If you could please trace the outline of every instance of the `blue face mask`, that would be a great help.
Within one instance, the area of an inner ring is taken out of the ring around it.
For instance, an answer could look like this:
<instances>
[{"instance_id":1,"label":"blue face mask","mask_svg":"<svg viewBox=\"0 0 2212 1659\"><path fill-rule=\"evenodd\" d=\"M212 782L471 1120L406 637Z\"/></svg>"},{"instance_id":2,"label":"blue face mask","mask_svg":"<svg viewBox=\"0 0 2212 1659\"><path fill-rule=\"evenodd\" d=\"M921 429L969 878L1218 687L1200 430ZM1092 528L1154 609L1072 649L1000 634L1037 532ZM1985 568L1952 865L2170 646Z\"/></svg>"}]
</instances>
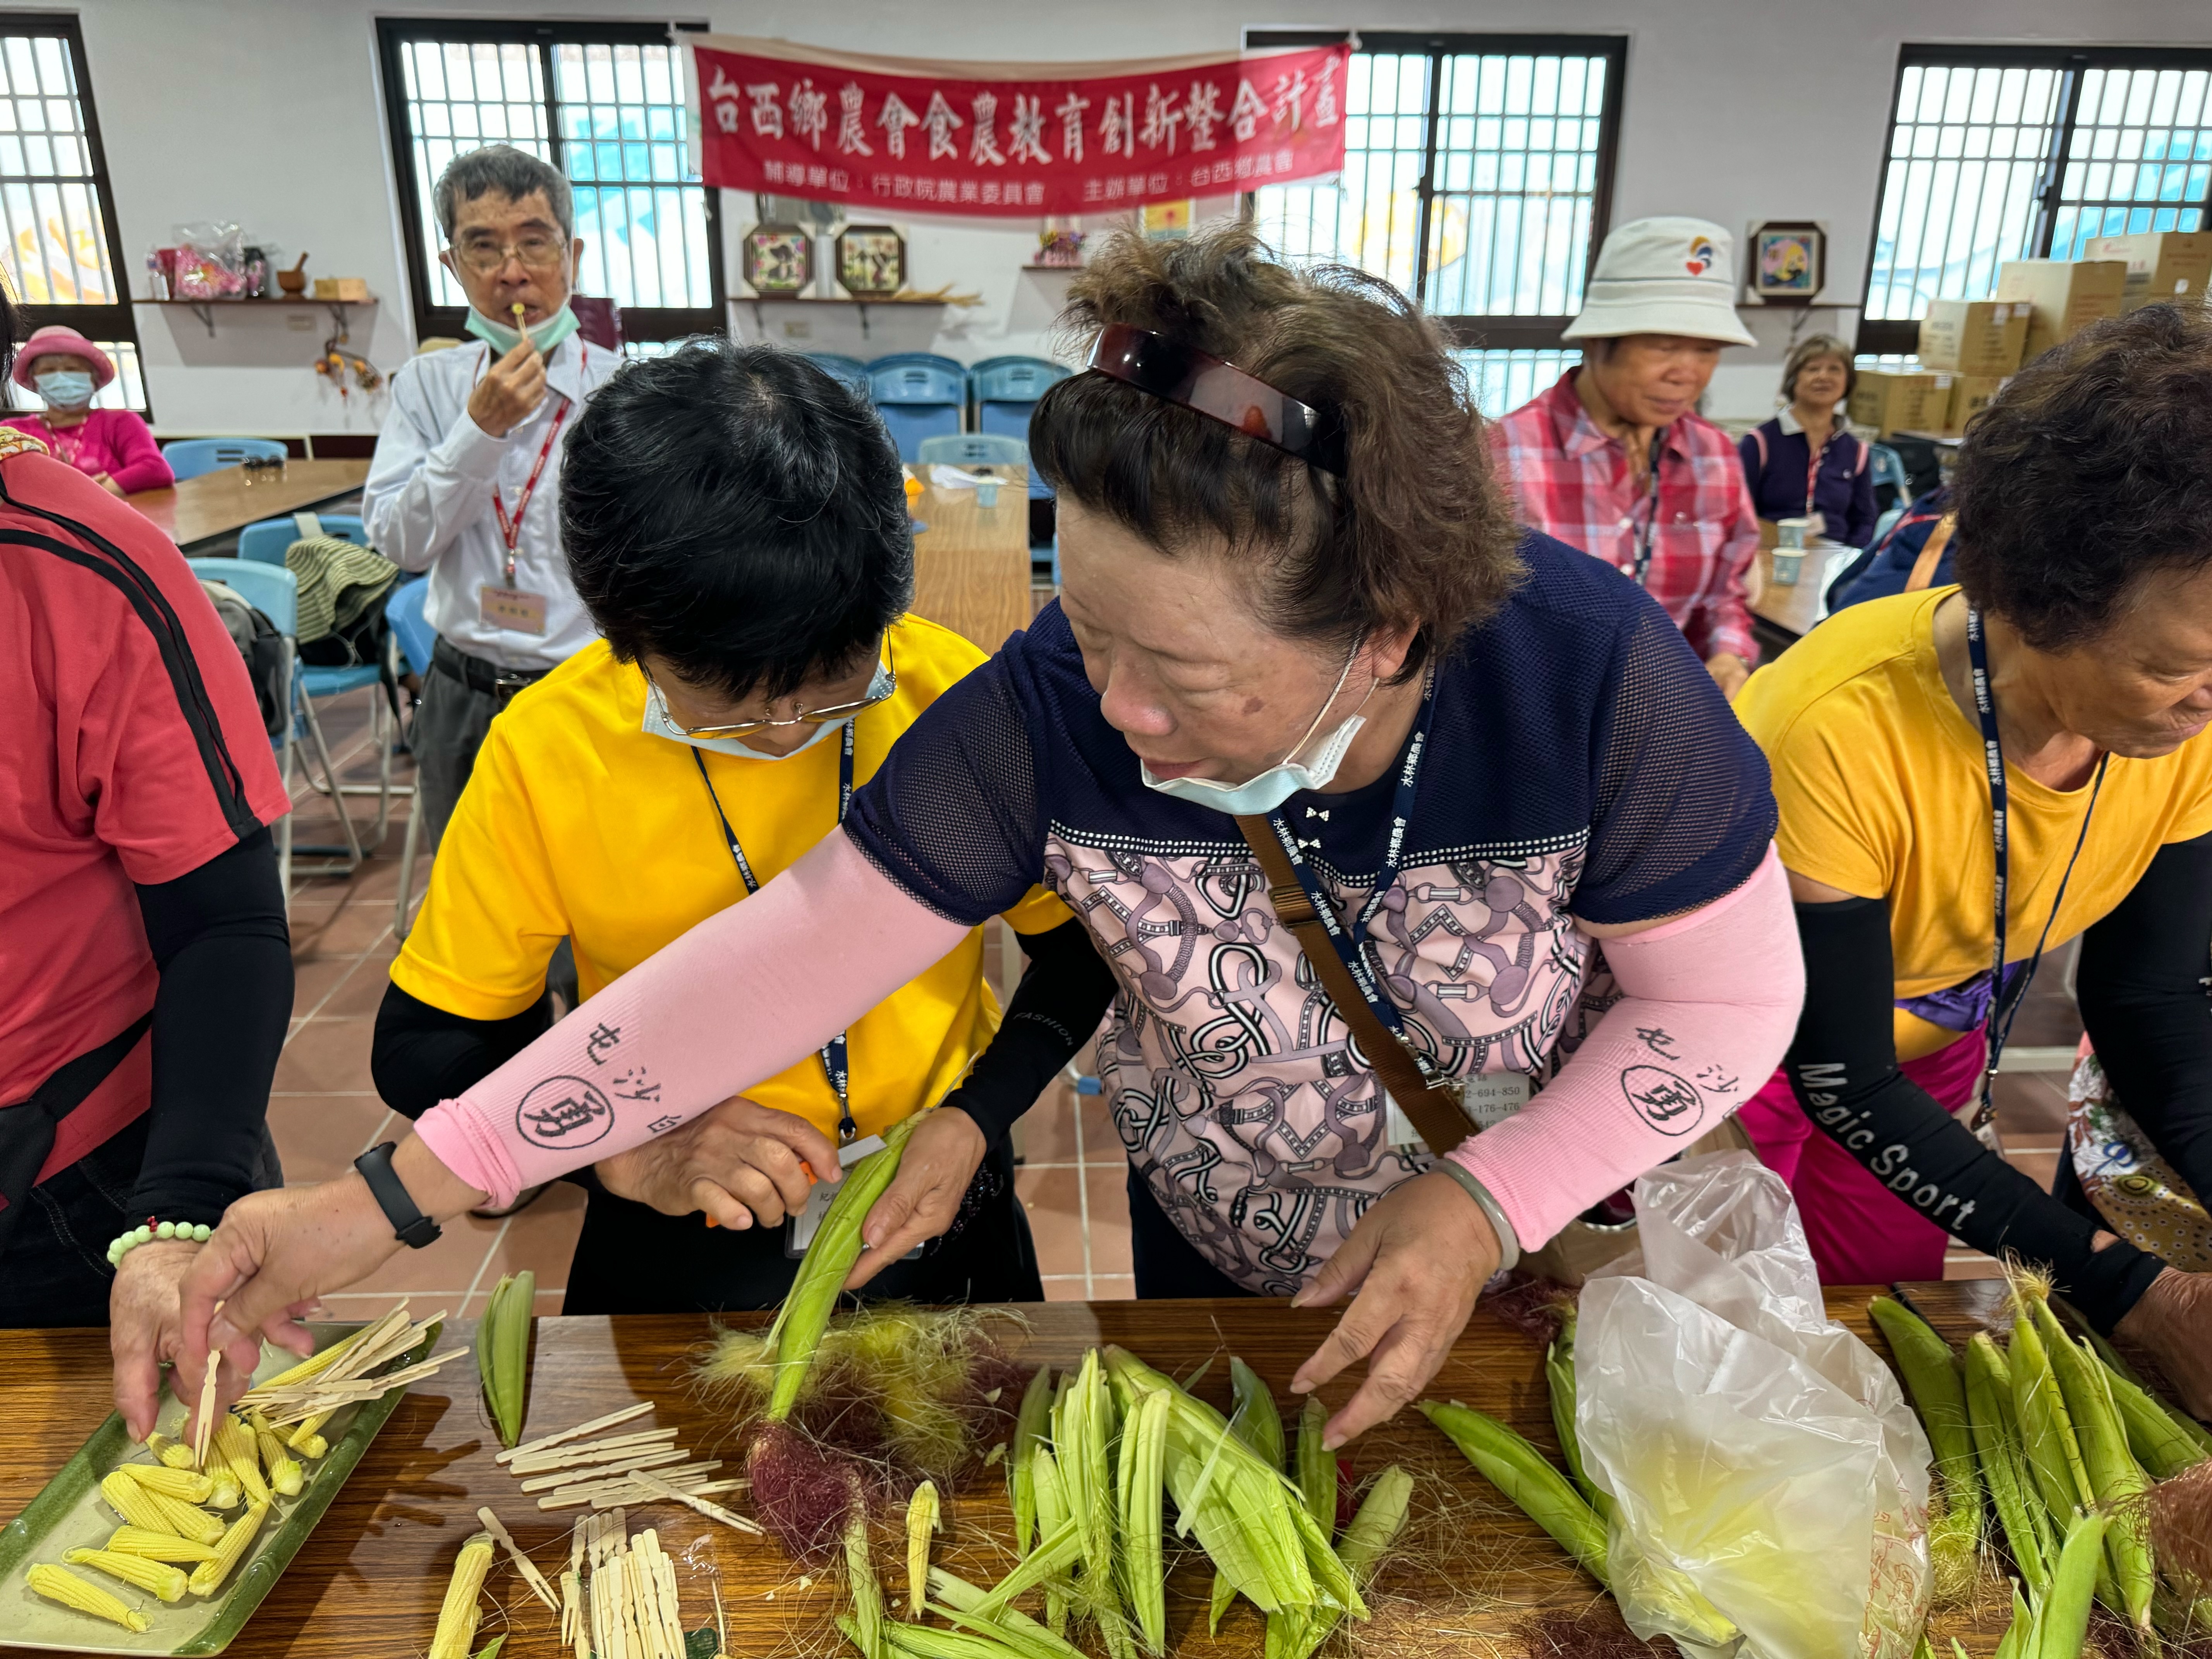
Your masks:
<instances>
[{"instance_id":1,"label":"blue face mask","mask_svg":"<svg viewBox=\"0 0 2212 1659\"><path fill-rule=\"evenodd\" d=\"M1354 738L1364 725L1364 716L1355 711L1323 740L1310 763L1295 763L1292 758L1310 742L1346 681L1359 649L1356 642L1339 679L1311 726L1281 763L1243 784L1231 785L1196 776L1161 780L1140 763L1140 777L1146 787L1167 795L1233 816L1264 815L1273 811L1299 791L1322 789L1333 781Z\"/></svg>"},{"instance_id":2,"label":"blue face mask","mask_svg":"<svg viewBox=\"0 0 2212 1659\"><path fill-rule=\"evenodd\" d=\"M33 375L33 384L40 395L49 406L67 409L79 408L90 403L94 392L94 380L90 373L76 371L50 371Z\"/></svg>"},{"instance_id":3,"label":"blue face mask","mask_svg":"<svg viewBox=\"0 0 2212 1659\"><path fill-rule=\"evenodd\" d=\"M705 750L772 763L791 759L838 733L854 716L818 723L806 740L785 755L756 750L739 738L700 737L681 730L670 715L659 687L649 681L641 731ZM879 665L866 695L871 698L887 698L894 686L888 670Z\"/></svg>"},{"instance_id":4,"label":"blue face mask","mask_svg":"<svg viewBox=\"0 0 2212 1659\"><path fill-rule=\"evenodd\" d=\"M465 328L469 333L487 342L502 355L513 349L522 340L522 333L509 325L487 316L471 306L468 310ZM558 312L529 329L530 337L541 353L548 353L578 330L579 323L571 307L565 301Z\"/></svg>"}]
</instances>

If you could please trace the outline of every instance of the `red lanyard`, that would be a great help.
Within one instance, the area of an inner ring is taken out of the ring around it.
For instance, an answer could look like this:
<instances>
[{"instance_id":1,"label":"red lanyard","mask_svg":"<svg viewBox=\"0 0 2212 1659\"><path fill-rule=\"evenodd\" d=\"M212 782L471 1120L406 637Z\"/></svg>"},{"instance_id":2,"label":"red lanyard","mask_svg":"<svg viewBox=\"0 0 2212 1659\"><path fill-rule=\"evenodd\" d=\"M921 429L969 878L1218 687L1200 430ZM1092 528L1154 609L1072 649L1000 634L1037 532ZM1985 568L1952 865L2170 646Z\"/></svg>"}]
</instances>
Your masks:
<instances>
[{"instance_id":1,"label":"red lanyard","mask_svg":"<svg viewBox=\"0 0 2212 1659\"><path fill-rule=\"evenodd\" d=\"M83 445L83 434L81 427L75 440L64 443L60 431L47 422L42 422L48 430L57 457L74 470L82 470L79 464Z\"/></svg>"},{"instance_id":2,"label":"red lanyard","mask_svg":"<svg viewBox=\"0 0 2212 1659\"><path fill-rule=\"evenodd\" d=\"M1808 441L1808 464L1806 495L1805 514L1808 516L1814 511L1814 492L1820 469L1824 461L1827 448L1832 445L1839 434L1832 429L1828 437L1819 449L1814 450Z\"/></svg>"},{"instance_id":3,"label":"red lanyard","mask_svg":"<svg viewBox=\"0 0 2212 1659\"><path fill-rule=\"evenodd\" d=\"M496 483L491 487L492 502L505 550L504 584L512 589L515 580L517 548L525 515L568 413L571 401L564 397L532 467L520 491L512 517L507 514ZM588 362L586 347L580 357L580 374ZM489 362L489 352L487 347L484 361Z\"/></svg>"}]
</instances>

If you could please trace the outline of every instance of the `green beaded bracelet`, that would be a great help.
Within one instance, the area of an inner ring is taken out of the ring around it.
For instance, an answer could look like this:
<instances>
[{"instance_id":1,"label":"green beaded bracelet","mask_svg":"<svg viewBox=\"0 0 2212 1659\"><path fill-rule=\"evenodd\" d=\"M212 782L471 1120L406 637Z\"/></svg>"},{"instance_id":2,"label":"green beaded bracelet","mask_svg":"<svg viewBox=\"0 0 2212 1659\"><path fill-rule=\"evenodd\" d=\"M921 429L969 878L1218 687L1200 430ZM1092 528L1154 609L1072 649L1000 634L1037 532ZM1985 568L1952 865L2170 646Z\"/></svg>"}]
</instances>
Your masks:
<instances>
[{"instance_id":1,"label":"green beaded bracelet","mask_svg":"<svg viewBox=\"0 0 2212 1659\"><path fill-rule=\"evenodd\" d=\"M148 1223L126 1231L112 1241L107 1249L107 1257L112 1266L119 1266L124 1256L138 1245L151 1242L177 1240L204 1243L210 1237L212 1229L205 1224L155 1222L150 1217Z\"/></svg>"}]
</instances>

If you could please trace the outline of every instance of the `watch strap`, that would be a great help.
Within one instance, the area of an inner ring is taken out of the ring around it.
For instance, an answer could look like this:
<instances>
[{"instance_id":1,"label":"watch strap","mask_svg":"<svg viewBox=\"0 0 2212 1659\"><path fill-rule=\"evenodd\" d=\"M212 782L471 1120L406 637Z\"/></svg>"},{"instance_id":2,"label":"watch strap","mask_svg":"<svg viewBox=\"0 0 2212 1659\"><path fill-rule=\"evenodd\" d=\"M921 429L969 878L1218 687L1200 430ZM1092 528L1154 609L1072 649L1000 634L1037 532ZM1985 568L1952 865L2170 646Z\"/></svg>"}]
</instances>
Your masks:
<instances>
[{"instance_id":1,"label":"watch strap","mask_svg":"<svg viewBox=\"0 0 2212 1659\"><path fill-rule=\"evenodd\" d=\"M422 1249L442 1236L442 1229L420 1210L392 1166L394 1143L386 1140L356 1158L354 1167L361 1173L392 1227L398 1241L411 1249Z\"/></svg>"}]
</instances>

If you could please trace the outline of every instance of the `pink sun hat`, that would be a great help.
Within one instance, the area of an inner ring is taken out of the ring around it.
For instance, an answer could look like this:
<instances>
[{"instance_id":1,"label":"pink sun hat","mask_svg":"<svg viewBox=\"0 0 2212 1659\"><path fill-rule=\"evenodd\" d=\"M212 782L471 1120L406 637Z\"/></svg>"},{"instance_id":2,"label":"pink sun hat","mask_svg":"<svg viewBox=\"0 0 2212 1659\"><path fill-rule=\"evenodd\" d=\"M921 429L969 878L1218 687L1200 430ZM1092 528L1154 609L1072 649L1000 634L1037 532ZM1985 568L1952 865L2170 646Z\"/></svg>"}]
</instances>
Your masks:
<instances>
[{"instance_id":1,"label":"pink sun hat","mask_svg":"<svg viewBox=\"0 0 2212 1659\"><path fill-rule=\"evenodd\" d=\"M106 352L69 326L57 325L42 327L33 332L18 349L10 378L16 385L34 392L30 373L33 365L42 357L50 355L73 355L82 358L94 367L95 390L105 386L115 378L116 368Z\"/></svg>"}]
</instances>

